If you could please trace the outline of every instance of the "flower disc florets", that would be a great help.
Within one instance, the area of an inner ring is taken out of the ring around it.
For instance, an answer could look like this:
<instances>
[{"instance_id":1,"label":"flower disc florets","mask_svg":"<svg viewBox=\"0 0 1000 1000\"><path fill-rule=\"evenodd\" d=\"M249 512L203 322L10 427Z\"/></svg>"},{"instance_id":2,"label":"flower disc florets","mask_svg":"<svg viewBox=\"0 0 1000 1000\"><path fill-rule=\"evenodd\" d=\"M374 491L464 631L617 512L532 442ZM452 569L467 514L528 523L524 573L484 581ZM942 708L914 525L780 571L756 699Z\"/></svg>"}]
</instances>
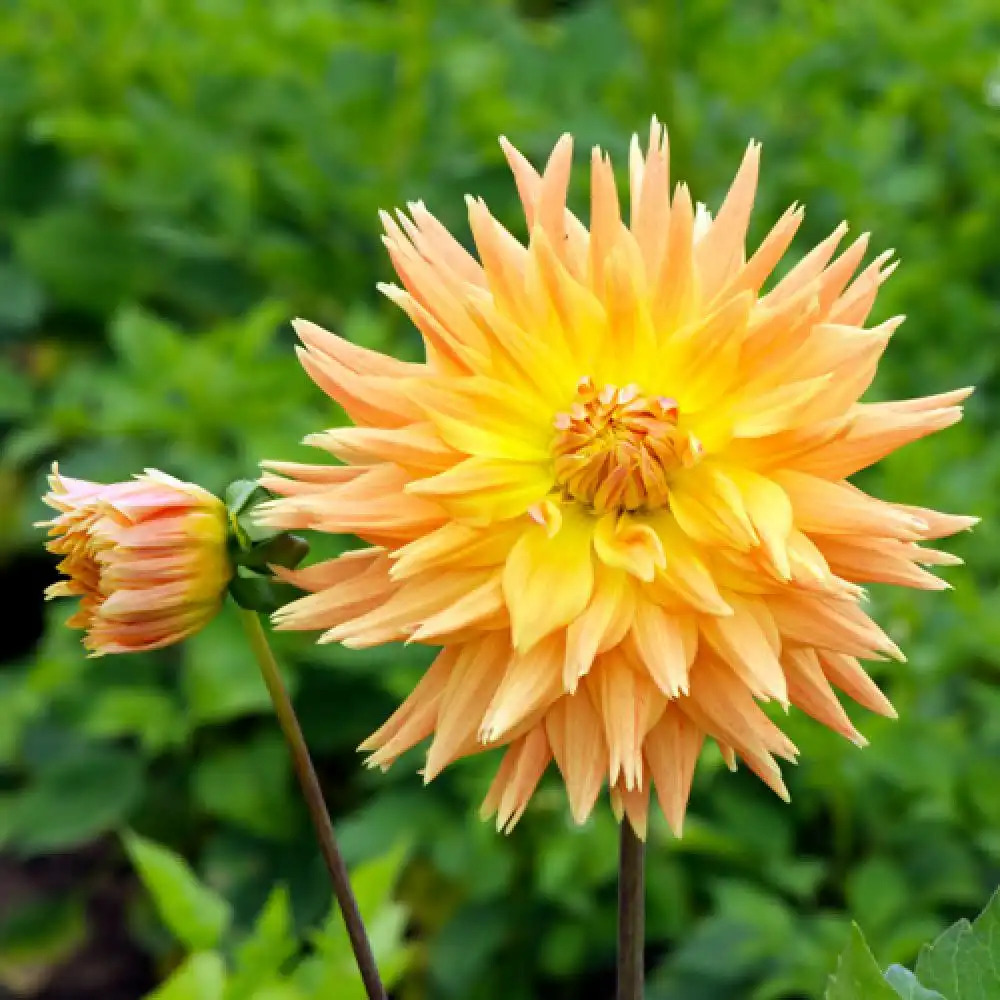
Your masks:
<instances>
[{"instance_id":1,"label":"flower disc florets","mask_svg":"<svg viewBox=\"0 0 1000 1000\"><path fill-rule=\"evenodd\" d=\"M702 448L694 436L678 427L679 410L676 400L661 396L646 398L636 384L619 389L609 384L598 389L587 376L579 384L576 398L569 410L557 414L554 423L557 433L553 448L555 480L567 496L590 506L596 511L655 509L667 506L669 477L674 467L695 465Z\"/></svg>"}]
</instances>

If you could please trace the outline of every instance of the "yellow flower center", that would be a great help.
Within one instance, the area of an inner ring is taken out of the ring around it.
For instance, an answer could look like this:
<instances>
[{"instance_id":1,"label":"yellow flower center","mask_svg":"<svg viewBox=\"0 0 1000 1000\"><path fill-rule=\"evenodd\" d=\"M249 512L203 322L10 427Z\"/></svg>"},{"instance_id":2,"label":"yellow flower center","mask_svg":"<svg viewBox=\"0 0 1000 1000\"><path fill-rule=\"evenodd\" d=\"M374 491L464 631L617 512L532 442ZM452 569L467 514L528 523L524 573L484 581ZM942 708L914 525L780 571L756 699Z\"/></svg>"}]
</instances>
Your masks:
<instances>
[{"instance_id":1,"label":"yellow flower center","mask_svg":"<svg viewBox=\"0 0 1000 1000\"><path fill-rule=\"evenodd\" d=\"M596 511L654 509L667 506L670 474L679 467L688 467L698 462L702 447L695 437L678 426L679 413L676 400L661 396L645 396L634 383L621 388L608 384L599 389L589 376L579 382L576 398L568 411L558 413L554 422L557 433L553 447L554 468L557 481L566 495L593 507Z\"/></svg>"}]
</instances>

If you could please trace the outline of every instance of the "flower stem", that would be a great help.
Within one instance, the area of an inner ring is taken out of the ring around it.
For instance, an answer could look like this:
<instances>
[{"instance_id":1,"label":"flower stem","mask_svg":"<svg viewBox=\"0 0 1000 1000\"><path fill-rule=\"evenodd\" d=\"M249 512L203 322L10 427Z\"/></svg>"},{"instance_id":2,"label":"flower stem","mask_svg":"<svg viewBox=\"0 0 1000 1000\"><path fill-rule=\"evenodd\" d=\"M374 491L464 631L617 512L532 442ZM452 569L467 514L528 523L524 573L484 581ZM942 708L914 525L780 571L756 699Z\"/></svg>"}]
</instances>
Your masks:
<instances>
[{"instance_id":1,"label":"flower stem","mask_svg":"<svg viewBox=\"0 0 1000 1000\"><path fill-rule=\"evenodd\" d=\"M379 975L371 947L349 879L348 871L336 842L333 828L314 767L291 701L257 613L238 607L240 619L270 695L280 725L289 747L295 769L318 839L322 856L330 875L333 889L341 910L354 954L369 1000L387 1000L387 995Z\"/></svg>"},{"instance_id":2,"label":"flower stem","mask_svg":"<svg viewBox=\"0 0 1000 1000\"><path fill-rule=\"evenodd\" d=\"M617 980L617 1000L642 1000L644 991L645 882L644 875L644 844L635 833L626 817L620 823L619 885Z\"/></svg>"}]
</instances>

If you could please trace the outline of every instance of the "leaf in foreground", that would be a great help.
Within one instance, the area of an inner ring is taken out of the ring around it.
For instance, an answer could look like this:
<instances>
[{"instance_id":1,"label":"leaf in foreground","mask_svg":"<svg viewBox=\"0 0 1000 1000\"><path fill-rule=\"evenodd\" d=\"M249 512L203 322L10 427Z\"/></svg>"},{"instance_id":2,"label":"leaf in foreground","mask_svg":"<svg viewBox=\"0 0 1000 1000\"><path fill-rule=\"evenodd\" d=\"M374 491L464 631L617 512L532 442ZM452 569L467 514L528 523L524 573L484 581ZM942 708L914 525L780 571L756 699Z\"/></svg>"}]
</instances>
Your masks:
<instances>
[{"instance_id":1,"label":"leaf in foreground","mask_svg":"<svg viewBox=\"0 0 1000 1000\"><path fill-rule=\"evenodd\" d=\"M193 951L215 948L230 924L233 913L227 901L200 882L182 857L166 848L129 832L123 838L126 849L144 885L151 895L160 917L176 938Z\"/></svg>"},{"instance_id":2,"label":"leaf in foreground","mask_svg":"<svg viewBox=\"0 0 1000 1000\"><path fill-rule=\"evenodd\" d=\"M992 1000L1000 995L1000 889L980 916L971 924L966 920L959 921L932 944L924 946L920 953L916 968L916 976L923 985L939 991L949 1000Z\"/></svg>"},{"instance_id":3,"label":"leaf in foreground","mask_svg":"<svg viewBox=\"0 0 1000 1000\"><path fill-rule=\"evenodd\" d=\"M847 948L840 957L836 971L830 979L826 993L826 1000L899 1000L896 992L886 983L881 970L866 943L860 929L855 923Z\"/></svg>"},{"instance_id":4,"label":"leaf in foreground","mask_svg":"<svg viewBox=\"0 0 1000 1000\"><path fill-rule=\"evenodd\" d=\"M886 980L903 1000L946 1000L939 992L924 987L910 970L900 965L893 965L886 971Z\"/></svg>"}]
</instances>

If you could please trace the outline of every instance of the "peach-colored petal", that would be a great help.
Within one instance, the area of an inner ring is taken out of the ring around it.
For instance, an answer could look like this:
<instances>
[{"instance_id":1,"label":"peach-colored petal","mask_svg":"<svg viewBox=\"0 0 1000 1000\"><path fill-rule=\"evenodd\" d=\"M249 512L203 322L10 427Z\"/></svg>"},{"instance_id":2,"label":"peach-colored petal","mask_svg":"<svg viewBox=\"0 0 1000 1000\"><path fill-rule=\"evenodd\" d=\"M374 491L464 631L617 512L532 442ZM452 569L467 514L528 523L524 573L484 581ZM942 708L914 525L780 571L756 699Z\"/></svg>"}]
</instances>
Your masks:
<instances>
[{"instance_id":1,"label":"peach-colored petal","mask_svg":"<svg viewBox=\"0 0 1000 1000\"><path fill-rule=\"evenodd\" d=\"M650 601L638 601L632 628L632 637L639 657L655 684L667 696L673 698L689 691L689 672L697 654L698 640L697 621L690 615L672 615Z\"/></svg>"},{"instance_id":2,"label":"peach-colored petal","mask_svg":"<svg viewBox=\"0 0 1000 1000\"><path fill-rule=\"evenodd\" d=\"M705 732L698 727L677 707L670 704L659 721L651 730L645 742L645 756L660 805L674 834L680 837L696 763L705 737Z\"/></svg>"}]
</instances>

